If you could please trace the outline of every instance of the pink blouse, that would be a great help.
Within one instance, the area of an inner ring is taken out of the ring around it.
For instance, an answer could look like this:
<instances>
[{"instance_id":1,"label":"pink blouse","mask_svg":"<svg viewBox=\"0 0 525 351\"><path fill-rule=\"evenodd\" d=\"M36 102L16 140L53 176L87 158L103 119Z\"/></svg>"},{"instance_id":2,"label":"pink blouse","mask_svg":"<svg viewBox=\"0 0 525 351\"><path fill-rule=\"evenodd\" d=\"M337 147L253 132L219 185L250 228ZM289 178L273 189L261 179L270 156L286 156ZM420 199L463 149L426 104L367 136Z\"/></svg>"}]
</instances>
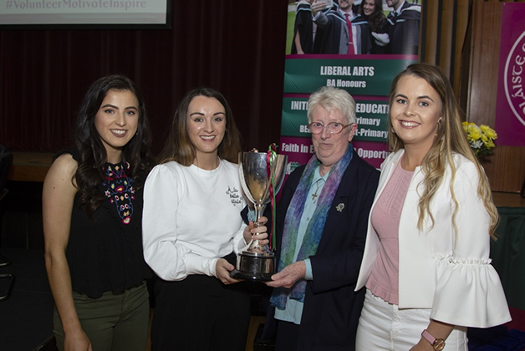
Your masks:
<instances>
[{"instance_id":1,"label":"pink blouse","mask_svg":"<svg viewBox=\"0 0 525 351\"><path fill-rule=\"evenodd\" d=\"M404 171L399 162L391 177L377 201L371 213L371 223L379 237L380 243L380 248L369 279L366 286L374 295L380 297L390 303L398 305L399 301L399 247L398 234L401 212L410 182L414 172Z\"/></svg>"}]
</instances>

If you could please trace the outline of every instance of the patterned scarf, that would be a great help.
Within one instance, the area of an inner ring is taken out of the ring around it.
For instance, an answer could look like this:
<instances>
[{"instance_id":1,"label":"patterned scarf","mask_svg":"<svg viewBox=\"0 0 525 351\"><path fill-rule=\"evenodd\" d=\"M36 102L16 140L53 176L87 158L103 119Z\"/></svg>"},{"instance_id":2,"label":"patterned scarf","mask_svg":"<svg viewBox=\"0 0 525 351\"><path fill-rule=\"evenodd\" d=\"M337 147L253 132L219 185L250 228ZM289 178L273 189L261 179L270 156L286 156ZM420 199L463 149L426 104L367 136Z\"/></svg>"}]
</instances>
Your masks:
<instances>
[{"instance_id":1,"label":"patterned scarf","mask_svg":"<svg viewBox=\"0 0 525 351\"><path fill-rule=\"evenodd\" d=\"M332 168L319 197L317 205L313 215L306 229L306 232L298 254L297 261L301 261L315 254L317 250L324 228L327 216L337 190L344 174L353 156L353 148L350 143L346 152L342 159L337 162ZM304 209L307 194L312 184L315 169L319 166L320 162L314 154L307 164L301 178L287 211L283 231L281 254L278 266L278 271L282 271L284 268L292 263L296 249L298 230ZM279 309L284 310L286 305L287 299L290 298L303 302L306 288L306 280L303 279L297 282L291 289L283 288L275 288L270 301L272 305Z\"/></svg>"}]
</instances>

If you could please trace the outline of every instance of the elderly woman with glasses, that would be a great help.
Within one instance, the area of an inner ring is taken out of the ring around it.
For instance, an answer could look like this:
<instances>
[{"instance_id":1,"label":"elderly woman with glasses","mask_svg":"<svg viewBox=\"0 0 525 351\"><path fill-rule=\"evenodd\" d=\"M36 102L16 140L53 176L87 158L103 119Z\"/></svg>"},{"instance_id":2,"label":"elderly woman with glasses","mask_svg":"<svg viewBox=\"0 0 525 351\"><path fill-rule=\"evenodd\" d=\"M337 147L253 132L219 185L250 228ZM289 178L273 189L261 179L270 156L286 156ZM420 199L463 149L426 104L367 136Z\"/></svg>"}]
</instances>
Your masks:
<instances>
[{"instance_id":1,"label":"elderly woman with glasses","mask_svg":"<svg viewBox=\"0 0 525 351\"><path fill-rule=\"evenodd\" d=\"M271 308L266 325L265 338L275 331L276 350L327 350L337 349L354 350L356 331L364 297L364 291L354 291L361 262L368 222L368 215L378 183L379 172L360 158L354 150L351 143L357 127L356 123L355 100L345 91L330 87L323 87L309 97L308 118L315 153L306 165L299 167L290 175L283 188L276 218L277 258L278 271L266 285L274 288L270 301Z\"/></svg>"}]
</instances>

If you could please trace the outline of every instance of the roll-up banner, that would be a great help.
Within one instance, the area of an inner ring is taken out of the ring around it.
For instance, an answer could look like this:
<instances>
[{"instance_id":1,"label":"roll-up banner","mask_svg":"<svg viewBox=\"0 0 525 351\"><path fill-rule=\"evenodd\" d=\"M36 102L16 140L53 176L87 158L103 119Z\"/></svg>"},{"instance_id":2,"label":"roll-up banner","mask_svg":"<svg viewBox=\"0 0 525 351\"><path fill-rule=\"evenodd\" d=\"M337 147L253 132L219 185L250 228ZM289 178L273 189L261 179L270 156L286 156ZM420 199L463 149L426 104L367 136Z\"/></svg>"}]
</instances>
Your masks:
<instances>
[{"instance_id":1,"label":"roll-up banner","mask_svg":"<svg viewBox=\"0 0 525 351\"><path fill-rule=\"evenodd\" d=\"M314 152L308 127L307 113L309 95L323 86L331 86L348 91L356 101L357 131L352 143L359 156L378 169L388 153L388 98L391 82L396 75L418 59L422 1L382 0L325 0L302 0L289 3L281 135L279 152L288 156L288 174L298 166L307 163Z\"/></svg>"}]
</instances>

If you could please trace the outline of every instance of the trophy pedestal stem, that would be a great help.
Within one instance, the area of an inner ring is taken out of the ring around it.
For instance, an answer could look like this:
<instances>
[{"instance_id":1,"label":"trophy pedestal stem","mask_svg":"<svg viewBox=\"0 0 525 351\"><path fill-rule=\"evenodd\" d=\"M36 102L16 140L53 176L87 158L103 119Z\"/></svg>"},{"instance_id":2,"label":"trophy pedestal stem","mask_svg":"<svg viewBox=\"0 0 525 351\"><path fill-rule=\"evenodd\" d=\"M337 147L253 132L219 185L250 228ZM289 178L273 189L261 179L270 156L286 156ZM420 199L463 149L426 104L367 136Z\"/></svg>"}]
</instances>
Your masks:
<instances>
[{"instance_id":1,"label":"trophy pedestal stem","mask_svg":"<svg viewBox=\"0 0 525 351\"><path fill-rule=\"evenodd\" d=\"M275 256L272 252L264 253L259 253L244 251L237 256L237 269L231 272L230 274L231 278L255 281L271 281L271 277L274 273Z\"/></svg>"}]
</instances>

